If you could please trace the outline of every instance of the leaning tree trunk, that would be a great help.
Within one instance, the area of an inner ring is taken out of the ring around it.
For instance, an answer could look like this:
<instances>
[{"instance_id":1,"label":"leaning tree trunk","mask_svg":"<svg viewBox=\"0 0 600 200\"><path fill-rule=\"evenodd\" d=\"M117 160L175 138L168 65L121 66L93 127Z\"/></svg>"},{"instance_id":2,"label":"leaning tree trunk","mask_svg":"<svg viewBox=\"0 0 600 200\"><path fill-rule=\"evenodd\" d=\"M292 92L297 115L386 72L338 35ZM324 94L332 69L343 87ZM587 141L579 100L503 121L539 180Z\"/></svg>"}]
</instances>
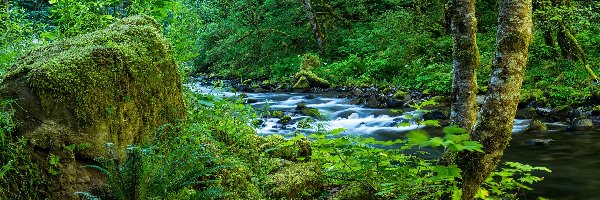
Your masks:
<instances>
[{"instance_id":1,"label":"leaning tree trunk","mask_svg":"<svg viewBox=\"0 0 600 200\"><path fill-rule=\"evenodd\" d=\"M562 36L561 40L562 40L569 45L568 46L573 50L569 50L575 52L571 52L577 56L574 58L579 58L582 62L586 71L589 75L590 77L596 81L600 80L599 78L591 68L588 62L587 56L575 37L570 30L571 29L564 24L561 21L560 26L559 36L563 35Z\"/></svg>"},{"instance_id":2,"label":"leaning tree trunk","mask_svg":"<svg viewBox=\"0 0 600 200\"><path fill-rule=\"evenodd\" d=\"M500 7L499 21L496 44L497 48L487 94L471 134L472 139L480 142L483 146L483 153L473 152L459 156L457 163L462 170L462 186L463 194L462 199L471 200L477 193L482 183L497 166L510 139L515 114L520 95L520 90L524 76L525 67L528 60L528 48L532 39L532 0L501 0Z\"/></svg>"},{"instance_id":3,"label":"leaning tree trunk","mask_svg":"<svg viewBox=\"0 0 600 200\"><path fill-rule=\"evenodd\" d=\"M464 129L469 130L472 128L477 116L477 108L476 97L477 93L476 70L479 64L480 56L476 41L477 25L477 21L475 13L475 0L451 0L450 4L451 18L451 30L454 38L453 55L453 73L451 117L450 117L451 123L455 124Z\"/></svg>"},{"instance_id":4,"label":"leaning tree trunk","mask_svg":"<svg viewBox=\"0 0 600 200\"><path fill-rule=\"evenodd\" d=\"M324 53L325 55L325 49L323 35L321 32L318 22L316 18L316 15L311 4L311 0L301 0L304 6L304 8L307 14L307 18L310 22L312 31L317 42L318 47L323 55Z\"/></svg>"}]
</instances>

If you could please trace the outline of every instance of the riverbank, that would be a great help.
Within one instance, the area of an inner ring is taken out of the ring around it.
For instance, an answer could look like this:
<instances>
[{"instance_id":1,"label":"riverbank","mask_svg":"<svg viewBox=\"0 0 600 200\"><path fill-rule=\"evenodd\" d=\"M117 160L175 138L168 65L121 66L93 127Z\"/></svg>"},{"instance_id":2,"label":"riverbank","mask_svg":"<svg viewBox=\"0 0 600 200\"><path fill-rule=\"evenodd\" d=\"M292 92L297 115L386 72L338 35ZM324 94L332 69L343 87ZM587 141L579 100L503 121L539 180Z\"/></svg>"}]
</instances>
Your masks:
<instances>
[{"instance_id":1,"label":"riverbank","mask_svg":"<svg viewBox=\"0 0 600 200\"><path fill-rule=\"evenodd\" d=\"M231 91L241 93L287 93L292 92L310 95L311 94L329 93L336 98L342 98L349 99L351 104L363 106L367 108L384 109L410 109L410 105L423 101L433 99L438 104L427 108L434 111L426 116L427 119L441 120L442 124L446 124L449 119L450 97L446 94L440 94L429 91L413 90L405 90L397 87L385 86L366 86L362 87L348 86L338 86L334 85L328 88L321 88L315 87L301 90L293 89L291 82L277 82L266 80L248 80L209 78L199 76L191 79L195 82L205 85L214 85L215 82L223 82L231 88ZM541 122L554 128L569 130L591 130L596 127L600 127L600 100L596 101L591 100L577 107L569 107L557 108L541 107L537 101L529 99L524 99L519 105L516 117L518 119L531 119L533 131L546 131L549 127L539 127ZM483 101L484 95L484 91L480 91L477 100L480 105ZM524 98L527 98L527 94L523 94ZM250 98L249 102L255 101ZM561 124L557 127L556 124Z\"/></svg>"},{"instance_id":2,"label":"riverbank","mask_svg":"<svg viewBox=\"0 0 600 200\"><path fill-rule=\"evenodd\" d=\"M260 120L253 124L258 134L264 136L281 134L288 137L292 137L299 132L310 133L315 132L319 124L328 129L337 129L342 128L347 130L341 134L349 136L372 137L379 141L393 141L397 139L405 139L408 132L417 128L414 124L410 126L397 127L398 123L411 122L404 114L417 114L409 108L401 109L402 113L392 112L393 109L369 108L362 104L357 104L348 96L350 92L346 91L330 91L314 93L287 91L289 92L250 92L244 93L227 89L213 91L207 87L207 81L203 80L205 84L197 83L191 87L201 93L219 93L237 99L253 107L260 112L271 114L258 115ZM536 173L545 177L543 181L533 186L534 190L527 192L518 192L527 197L550 197L558 199L594 199L589 194L594 191L594 187L598 186L596 182L596 174L600 174L595 165L600 162L594 153L599 147L595 144L600 144L600 130L577 130L570 128L568 124L559 122L551 123L545 123L528 118L521 118L515 121L513 138L503 161L519 162L539 166L545 166L551 169L554 173ZM324 118L320 119L301 112L303 107L316 108ZM443 135L439 129L426 129L433 135ZM429 152L429 157L436 157L440 152ZM526 131L532 124L536 125L535 130ZM540 130L540 123L546 126L546 130ZM440 110L434 110L433 114L438 114ZM290 116L287 121L284 116Z\"/></svg>"}]
</instances>

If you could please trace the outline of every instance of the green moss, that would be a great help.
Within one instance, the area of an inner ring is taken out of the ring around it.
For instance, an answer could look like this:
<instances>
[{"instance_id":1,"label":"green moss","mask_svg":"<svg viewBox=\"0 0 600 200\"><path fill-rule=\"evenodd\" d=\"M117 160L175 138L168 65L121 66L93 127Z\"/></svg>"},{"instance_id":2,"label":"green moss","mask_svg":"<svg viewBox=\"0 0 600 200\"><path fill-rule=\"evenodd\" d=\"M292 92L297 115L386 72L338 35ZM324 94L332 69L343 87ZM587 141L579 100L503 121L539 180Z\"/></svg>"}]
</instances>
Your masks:
<instances>
[{"instance_id":1,"label":"green moss","mask_svg":"<svg viewBox=\"0 0 600 200\"><path fill-rule=\"evenodd\" d=\"M269 176L265 183L270 197L276 199L310 199L316 197L321 191L323 187L323 176L321 168L321 165L315 162L309 162L305 163L296 163L286 166L278 172Z\"/></svg>"},{"instance_id":2,"label":"green moss","mask_svg":"<svg viewBox=\"0 0 600 200\"><path fill-rule=\"evenodd\" d=\"M278 122L285 125L286 124L288 124L291 120L292 119L291 116L287 115L282 117L281 118Z\"/></svg>"},{"instance_id":3,"label":"green moss","mask_svg":"<svg viewBox=\"0 0 600 200\"><path fill-rule=\"evenodd\" d=\"M308 82L309 87L316 87L325 88L330 87L331 84L326 80L317 76L317 75L310 71L304 70L300 70L295 76L295 77L298 81L294 87L296 90L296 85L304 87L306 86L306 82ZM304 78L307 81L303 81Z\"/></svg>"},{"instance_id":4,"label":"green moss","mask_svg":"<svg viewBox=\"0 0 600 200\"><path fill-rule=\"evenodd\" d=\"M217 172L218 179L221 180L219 186L225 188L227 195L228 199L260 199L260 193L259 189L258 184L253 181L253 172L249 167L238 161L232 160L226 161L226 165L231 167L226 167Z\"/></svg>"},{"instance_id":5,"label":"green moss","mask_svg":"<svg viewBox=\"0 0 600 200\"><path fill-rule=\"evenodd\" d=\"M406 95L408 95L408 93L404 91L400 90L399 90L391 97L397 100L404 100Z\"/></svg>"},{"instance_id":6,"label":"green moss","mask_svg":"<svg viewBox=\"0 0 600 200\"><path fill-rule=\"evenodd\" d=\"M303 71L303 70L310 71L320 66L321 65L320 60L318 56L314 54L311 54L307 53L302 56L302 62L300 70Z\"/></svg>"},{"instance_id":7,"label":"green moss","mask_svg":"<svg viewBox=\"0 0 600 200\"><path fill-rule=\"evenodd\" d=\"M322 119L322 117L319 110L316 108L312 108L308 107L303 109L300 111L303 115L305 115L313 117L320 119Z\"/></svg>"},{"instance_id":8,"label":"green moss","mask_svg":"<svg viewBox=\"0 0 600 200\"><path fill-rule=\"evenodd\" d=\"M307 78L303 76L301 76L293 87L295 89L306 89L310 88L310 83L309 83Z\"/></svg>"},{"instance_id":9,"label":"green moss","mask_svg":"<svg viewBox=\"0 0 600 200\"><path fill-rule=\"evenodd\" d=\"M102 156L105 151L103 147L104 143L113 143L118 146L119 154L129 144L150 142L153 138L152 131L159 126L185 118L185 108L181 91L181 82L176 62L170 53L169 47L157 22L148 16L135 16L121 20L105 29L58 41L35 49L21 57L7 73L0 89L0 98L18 99L17 103L21 109L17 110L15 117L19 122L21 134L27 136L35 146L45 149L59 149L66 145L87 143L92 145L89 149L83 151L81 156L90 159Z\"/></svg>"},{"instance_id":10,"label":"green moss","mask_svg":"<svg viewBox=\"0 0 600 200\"><path fill-rule=\"evenodd\" d=\"M295 141L290 145L285 145L287 141L283 136L277 134L271 135L265 138L265 142L260 145L260 149L266 153L269 157L285 159L291 161L300 161L298 160L306 161L310 160L312 152L311 144L310 140L305 138L299 139Z\"/></svg>"},{"instance_id":11,"label":"green moss","mask_svg":"<svg viewBox=\"0 0 600 200\"><path fill-rule=\"evenodd\" d=\"M276 118L282 118L284 117L284 113L281 111L274 111L271 113L271 117Z\"/></svg>"}]
</instances>

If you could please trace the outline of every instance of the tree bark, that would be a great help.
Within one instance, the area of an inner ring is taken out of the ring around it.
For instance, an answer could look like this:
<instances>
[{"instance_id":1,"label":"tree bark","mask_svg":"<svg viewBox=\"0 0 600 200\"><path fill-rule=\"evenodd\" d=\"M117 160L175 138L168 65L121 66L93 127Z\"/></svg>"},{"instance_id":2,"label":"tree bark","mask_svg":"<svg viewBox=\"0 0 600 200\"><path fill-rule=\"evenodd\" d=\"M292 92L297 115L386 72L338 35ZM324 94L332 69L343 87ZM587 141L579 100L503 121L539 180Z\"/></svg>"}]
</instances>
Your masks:
<instances>
[{"instance_id":1,"label":"tree bark","mask_svg":"<svg viewBox=\"0 0 600 200\"><path fill-rule=\"evenodd\" d=\"M497 166L510 139L515 114L520 95L520 90L524 76L525 67L528 60L528 49L532 39L532 0L501 0L496 46L497 47L487 94L471 134L471 139L478 141L483 145L483 153L475 152L462 153L458 158L457 163L462 170L462 188L463 194L462 199L471 200L477 193L482 183Z\"/></svg>"},{"instance_id":2,"label":"tree bark","mask_svg":"<svg viewBox=\"0 0 600 200\"><path fill-rule=\"evenodd\" d=\"M600 80L599 78L591 68L588 62L587 56L575 37L571 32L569 27L568 27L563 23L561 21L560 27L559 36L562 35L563 36L562 40L569 44L570 50L575 52L569 52L576 56L575 59L577 59L577 58L581 60L587 73L588 73L590 77L596 81Z\"/></svg>"},{"instance_id":3,"label":"tree bark","mask_svg":"<svg viewBox=\"0 0 600 200\"><path fill-rule=\"evenodd\" d=\"M323 55L325 54L325 48L323 35L320 29L318 22L316 18L316 15L311 4L311 0L301 0L302 3L307 14L307 18L310 22L312 31L317 42L318 47Z\"/></svg>"},{"instance_id":4,"label":"tree bark","mask_svg":"<svg viewBox=\"0 0 600 200\"><path fill-rule=\"evenodd\" d=\"M470 130L475 122L477 114L477 108L476 97L477 93L476 70L479 64L480 56L478 47L476 42L477 26L475 0L451 0L450 4L451 16L451 29L454 41L453 50L453 75L452 92L451 97L452 101L450 122L466 130Z\"/></svg>"}]
</instances>

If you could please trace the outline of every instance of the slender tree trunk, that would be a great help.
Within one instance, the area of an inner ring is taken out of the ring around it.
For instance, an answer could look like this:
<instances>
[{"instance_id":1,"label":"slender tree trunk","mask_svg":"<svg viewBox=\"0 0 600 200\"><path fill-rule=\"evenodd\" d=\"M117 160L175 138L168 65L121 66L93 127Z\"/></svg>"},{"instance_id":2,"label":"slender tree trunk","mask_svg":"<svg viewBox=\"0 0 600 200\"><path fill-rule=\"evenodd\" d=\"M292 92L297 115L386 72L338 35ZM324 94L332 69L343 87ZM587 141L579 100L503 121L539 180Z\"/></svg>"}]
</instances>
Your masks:
<instances>
[{"instance_id":1,"label":"slender tree trunk","mask_svg":"<svg viewBox=\"0 0 600 200\"><path fill-rule=\"evenodd\" d=\"M551 50L553 58L558 58L560 55L557 50L556 43L552 35L552 31L548 29L549 30L544 31L544 40L546 45L551 48Z\"/></svg>"},{"instance_id":2,"label":"slender tree trunk","mask_svg":"<svg viewBox=\"0 0 600 200\"><path fill-rule=\"evenodd\" d=\"M450 118L451 122L466 130L470 130L473 126L475 122L477 114L477 108L476 97L477 93L476 70L479 64L480 56L476 41L477 27L475 0L450 0L451 20L451 28L454 40L453 53L453 74L451 114Z\"/></svg>"},{"instance_id":3,"label":"slender tree trunk","mask_svg":"<svg viewBox=\"0 0 600 200\"><path fill-rule=\"evenodd\" d=\"M569 29L565 26L564 25L560 25L557 34L557 40L560 47L561 52L563 56L563 58L571 60L577 60L579 59L575 45L571 43L573 42L568 38L567 34L571 34ZM564 22L559 22L562 23Z\"/></svg>"},{"instance_id":4,"label":"slender tree trunk","mask_svg":"<svg viewBox=\"0 0 600 200\"><path fill-rule=\"evenodd\" d=\"M560 26L560 30L562 30L558 33L563 36L562 40L567 43L570 48L570 54L574 54L575 55L575 59L579 58L582 62L586 71L592 79L596 80L596 81L600 80L599 78L591 68L588 62L587 56L575 37L570 30L570 28L565 25L565 24L561 22Z\"/></svg>"},{"instance_id":5,"label":"slender tree trunk","mask_svg":"<svg viewBox=\"0 0 600 200\"><path fill-rule=\"evenodd\" d=\"M478 141L482 144L484 153L475 152L465 153L458 157L458 164L462 171L462 188L463 194L462 199L471 200L477 193L482 183L497 166L510 139L515 114L520 95L520 90L524 76L525 67L528 60L528 48L532 39L532 0L501 0L500 5L499 23L496 44L497 48L487 94L471 134L471 139Z\"/></svg>"},{"instance_id":6,"label":"slender tree trunk","mask_svg":"<svg viewBox=\"0 0 600 200\"><path fill-rule=\"evenodd\" d=\"M317 42L318 47L323 55L325 54L325 47L324 42L323 35L320 29L318 22L316 18L316 14L313 9L312 5L311 0L301 0L303 4L305 10L307 14L307 18L310 22L312 31Z\"/></svg>"}]
</instances>

